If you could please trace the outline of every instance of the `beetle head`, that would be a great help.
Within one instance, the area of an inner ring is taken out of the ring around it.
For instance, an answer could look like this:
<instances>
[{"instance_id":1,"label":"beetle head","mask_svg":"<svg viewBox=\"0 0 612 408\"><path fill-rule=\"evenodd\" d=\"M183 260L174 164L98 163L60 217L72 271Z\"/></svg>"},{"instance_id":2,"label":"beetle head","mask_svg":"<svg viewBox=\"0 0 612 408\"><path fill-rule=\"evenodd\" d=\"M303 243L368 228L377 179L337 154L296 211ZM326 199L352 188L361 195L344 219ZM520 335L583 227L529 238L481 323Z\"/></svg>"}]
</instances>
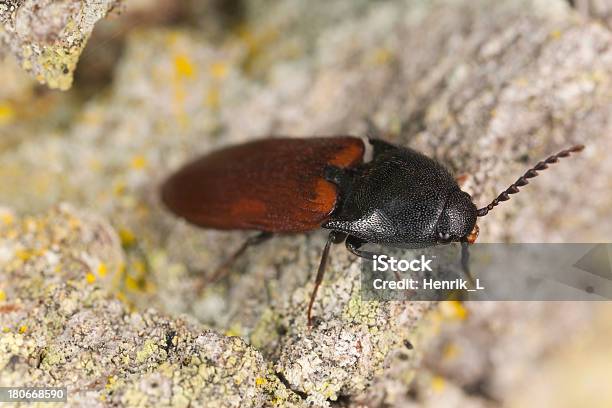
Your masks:
<instances>
[{"instance_id":1,"label":"beetle head","mask_svg":"<svg viewBox=\"0 0 612 408\"><path fill-rule=\"evenodd\" d=\"M455 241L468 240L471 234L477 234L477 228L476 224L477 214L477 209L471 199L470 195L460 190L454 190L449 196L438 222L436 232L437 236L436 238L438 243L447 243Z\"/></svg>"}]
</instances>

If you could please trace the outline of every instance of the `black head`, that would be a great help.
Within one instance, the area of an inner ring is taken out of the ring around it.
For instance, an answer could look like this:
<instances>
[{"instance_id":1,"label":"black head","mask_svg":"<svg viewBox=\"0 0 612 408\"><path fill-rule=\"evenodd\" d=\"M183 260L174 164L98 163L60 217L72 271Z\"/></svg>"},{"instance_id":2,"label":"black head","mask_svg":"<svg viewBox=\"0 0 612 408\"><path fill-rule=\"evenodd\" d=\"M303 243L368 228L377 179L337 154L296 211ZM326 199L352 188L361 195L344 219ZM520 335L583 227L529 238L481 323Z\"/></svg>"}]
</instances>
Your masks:
<instances>
[{"instance_id":1,"label":"black head","mask_svg":"<svg viewBox=\"0 0 612 408\"><path fill-rule=\"evenodd\" d=\"M438 222L436 231L438 243L447 243L460 240L472 233L476 226L477 212L477 208L473 203L469 194L457 189L452 192L449 196Z\"/></svg>"}]
</instances>

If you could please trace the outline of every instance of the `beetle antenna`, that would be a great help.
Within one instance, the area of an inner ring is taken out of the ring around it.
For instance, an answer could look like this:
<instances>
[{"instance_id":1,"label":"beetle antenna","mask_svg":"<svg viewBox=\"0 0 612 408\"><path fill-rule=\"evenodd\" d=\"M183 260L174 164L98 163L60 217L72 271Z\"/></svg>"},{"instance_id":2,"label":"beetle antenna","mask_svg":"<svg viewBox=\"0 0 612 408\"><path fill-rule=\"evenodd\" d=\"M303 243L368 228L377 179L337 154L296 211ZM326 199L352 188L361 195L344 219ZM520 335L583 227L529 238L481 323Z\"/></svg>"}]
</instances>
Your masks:
<instances>
[{"instance_id":1,"label":"beetle antenna","mask_svg":"<svg viewBox=\"0 0 612 408\"><path fill-rule=\"evenodd\" d=\"M511 194L515 194L519 192L519 187L523 187L529 183L528 179L533 178L539 175L538 171L541 171L547 169L549 164L554 164L561 158L566 158L572 153L576 153L581 151L584 149L584 145L576 145L561 151L555 154L550 156L544 160L539 162L534 166L528 170L526 172L489 204L485 207L481 208L477 210L477 217L483 217L496 206L501 202L509 200Z\"/></svg>"}]
</instances>

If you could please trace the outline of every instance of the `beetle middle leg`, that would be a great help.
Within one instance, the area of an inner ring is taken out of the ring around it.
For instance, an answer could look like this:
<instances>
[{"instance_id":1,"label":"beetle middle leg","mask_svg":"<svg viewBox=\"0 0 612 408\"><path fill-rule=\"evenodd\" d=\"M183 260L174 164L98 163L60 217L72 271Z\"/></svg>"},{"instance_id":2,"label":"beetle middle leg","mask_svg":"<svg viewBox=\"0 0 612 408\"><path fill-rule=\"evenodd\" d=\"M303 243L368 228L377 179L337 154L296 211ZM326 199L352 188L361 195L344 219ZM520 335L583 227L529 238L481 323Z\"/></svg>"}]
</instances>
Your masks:
<instances>
[{"instance_id":1,"label":"beetle middle leg","mask_svg":"<svg viewBox=\"0 0 612 408\"><path fill-rule=\"evenodd\" d=\"M219 266L217 268L211 276L205 278L197 285L196 290L197 292L201 292L205 286L215 283L224 277L229 273L231 267L237 260L241 256L242 256L249 247L254 246L266 241L274 235L269 232L261 232L250 237L229 257Z\"/></svg>"},{"instance_id":2,"label":"beetle middle leg","mask_svg":"<svg viewBox=\"0 0 612 408\"><path fill-rule=\"evenodd\" d=\"M379 255L369 252L360 250L359 248L364 245L368 243L368 242L364 240L354 236L348 236L345 243L347 249L352 253L357 256L367 260L373 260L375 255ZM395 278L399 281L401 277L398 271L394 271Z\"/></svg>"},{"instance_id":3,"label":"beetle middle leg","mask_svg":"<svg viewBox=\"0 0 612 408\"><path fill-rule=\"evenodd\" d=\"M343 242L346 238L348 236L344 233L336 231L331 231L329 235L323 251L321 259L315 280L315 285L311 294L310 300L308 305L307 314L308 327L312 327L312 309L316 296L318 289L322 282L326 267L329 255L330 248L332 243L335 244Z\"/></svg>"}]
</instances>

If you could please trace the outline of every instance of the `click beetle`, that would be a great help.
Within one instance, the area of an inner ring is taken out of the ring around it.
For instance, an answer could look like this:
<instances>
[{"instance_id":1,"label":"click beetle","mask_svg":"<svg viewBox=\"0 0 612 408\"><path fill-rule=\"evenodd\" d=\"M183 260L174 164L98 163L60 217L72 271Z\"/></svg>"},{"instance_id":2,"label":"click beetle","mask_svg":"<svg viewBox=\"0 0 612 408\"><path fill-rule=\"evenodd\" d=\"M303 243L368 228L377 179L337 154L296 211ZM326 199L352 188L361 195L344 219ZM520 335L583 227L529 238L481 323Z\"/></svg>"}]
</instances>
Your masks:
<instances>
[{"instance_id":1,"label":"click beetle","mask_svg":"<svg viewBox=\"0 0 612 408\"><path fill-rule=\"evenodd\" d=\"M468 193L464 192L449 171L438 162L410 148L398 146L373 138L366 140L350 136L305 138L268 138L228 147L201 157L179 169L164 182L161 189L161 199L173 213L198 226L222 230L257 230L261 233L248 239L240 248L217 272L212 280L250 246L259 243L276 233L298 233L311 231L322 227L331 231L324 247L308 309L308 325L312 322L311 313L317 290L322 281L331 244L344 242L349 251L360 257L370 257L360 248L368 243L415 247L461 241L463 258L467 258L467 244L475 242L478 235L477 218L484 216L502 201L506 201L540 171L559 160L583 149L582 145L573 146L549 157L528 170L488 205L478 209Z\"/></svg>"}]
</instances>

